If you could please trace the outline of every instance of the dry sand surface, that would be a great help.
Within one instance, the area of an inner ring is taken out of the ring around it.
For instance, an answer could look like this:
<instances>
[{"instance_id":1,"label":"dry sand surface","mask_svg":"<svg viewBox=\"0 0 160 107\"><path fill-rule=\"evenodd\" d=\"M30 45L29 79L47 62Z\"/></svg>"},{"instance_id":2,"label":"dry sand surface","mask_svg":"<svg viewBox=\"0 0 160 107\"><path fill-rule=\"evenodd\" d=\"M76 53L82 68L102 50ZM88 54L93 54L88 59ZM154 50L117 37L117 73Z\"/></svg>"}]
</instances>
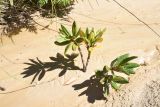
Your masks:
<instances>
[{"instance_id":1,"label":"dry sand surface","mask_svg":"<svg viewBox=\"0 0 160 107\"><path fill-rule=\"evenodd\" d=\"M78 70L67 70L64 76L59 77L59 74L62 69L49 70L41 81L37 81L37 77L32 86L30 83L33 77L23 78L20 74L26 70L29 65L23 63L30 63L29 59L34 59L38 58L43 62L52 62L49 57L56 57L56 53L63 53L63 47L59 47L53 44L57 36L57 32L50 30L42 30L42 26L37 26L38 30L36 34L24 30L20 34L13 37L15 42L14 44L7 38L3 38L3 46L1 43L0 46L0 107L160 107L160 64L159 60L160 56L159 52L160 48L159 44L160 38L151 31L150 29L140 22L114 2L111 0L96 0L90 0L90 5L87 0L82 2L81 0L73 6L73 9L69 15L70 18L68 22L58 19L53 19L54 23L48 27L57 31L60 23L70 26L73 20L76 20L78 25L84 27L94 27L98 29L106 27L107 31L104 36L104 41L93 53L90 63L88 67L88 71L84 73ZM96 69L101 69L105 64L109 64L112 59L119 55L123 54L128 53L139 56L137 60L140 63L146 65L141 67L137 70L135 75L131 76L130 83L121 87L121 91L115 92L113 90L106 100L103 99L100 91L89 85L89 79ZM159 15L160 7L160 0L117 0L124 6L130 10L160 34L160 13ZM35 17L35 20L45 26L50 23L49 19ZM74 85L81 87L86 86L86 87L78 90L74 90ZM76 65L82 66L79 57L76 61ZM5 89L5 91L1 91L1 87ZM81 95L80 95L83 91L85 92Z\"/></svg>"}]
</instances>

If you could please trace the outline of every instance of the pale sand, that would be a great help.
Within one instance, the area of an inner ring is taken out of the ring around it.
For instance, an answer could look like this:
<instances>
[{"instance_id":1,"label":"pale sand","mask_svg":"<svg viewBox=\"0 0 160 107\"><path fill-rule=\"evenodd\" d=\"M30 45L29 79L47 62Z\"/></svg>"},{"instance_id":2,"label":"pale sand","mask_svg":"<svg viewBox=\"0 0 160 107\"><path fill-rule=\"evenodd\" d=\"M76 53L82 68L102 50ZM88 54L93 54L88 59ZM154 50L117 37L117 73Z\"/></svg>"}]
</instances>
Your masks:
<instances>
[{"instance_id":1,"label":"pale sand","mask_svg":"<svg viewBox=\"0 0 160 107\"><path fill-rule=\"evenodd\" d=\"M21 74L28 65L22 63L29 62L29 59L36 59L37 56L43 62L51 61L48 57L55 57L58 51L63 54L63 47L59 47L54 44L57 34L56 32L49 30L39 30L43 27L38 26L38 33L36 34L25 31L21 32L20 34L13 37L15 44L13 44L8 38L3 38L3 47L1 43L0 50L0 87L4 87L6 91L0 91L0 107L130 107L159 107L160 98L158 96L160 92L159 61L159 54L155 46L159 44L160 38L145 26L111 0L108 2L105 0L99 0L97 5L96 0L90 0L91 7L87 1L83 2L79 1L79 3L73 6L74 8L69 15L72 18L76 20L78 25L84 27L94 27L98 29L106 27L107 31L104 36L104 42L93 52L91 60L86 73L77 70L67 71L65 76L59 77L58 78L59 70L53 70L53 72L47 72L43 79L39 83L37 80L33 83L36 87L31 87L11 93L7 93L29 86L33 76L23 79ZM107 101L100 99L99 100L98 91L91 90L87 95L77 96L87 88L78 91L73 89L73 85L81 83L89 79L96 69L101 69L105 64L109 64L112 59L119 55L123 54L125 53L130 53L139 56L138 62L143 63L147 63L147 66L141 67L137 70L135 75L131 77L131 83L123 86L121 91L116 92L112 91ZM129 9L141 19L147 23L160 34L159 26L160 22L160 0L154 0L150 1L146 0L117 0L123 5ZM38 22L45 26L49 23L48 19L38 19ZM49 27L58 31L59 24L53 23L54 24ZM60 19L57 19L58 22L64 23L70 25L73 20L70 19L71 22L60 21ZM76 61L76 65L81 66L80 57Z\"/></svg>"}]
</instances>

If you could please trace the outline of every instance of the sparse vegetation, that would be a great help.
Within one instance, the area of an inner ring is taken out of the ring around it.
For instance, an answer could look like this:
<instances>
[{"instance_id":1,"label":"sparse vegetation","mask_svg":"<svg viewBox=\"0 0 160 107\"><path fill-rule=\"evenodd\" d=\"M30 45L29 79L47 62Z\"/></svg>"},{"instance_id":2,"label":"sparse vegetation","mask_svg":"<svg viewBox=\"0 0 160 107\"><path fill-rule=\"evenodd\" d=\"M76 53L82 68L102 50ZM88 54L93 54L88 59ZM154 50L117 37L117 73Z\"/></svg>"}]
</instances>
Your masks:
<instances>
[{"instance_id":1,"label":"sparse vegetation","mask_svg":"<svg viewBox=\"0 0 160 107\"><path fill-rule=\"evenodd\" d=\"M35 32L36 33L35 21L33 19L32 13L33 14L38 11L40 12L41 16L50 18L51 17L62 17L68 14L68 13L72 8L71 6L74 2L74 0L2 0L4 1L0 1L0 17L1 17L0 21L0 25L2 25L2 35L6 35L9 37L10 37L19 33L20 31L21 33L21 29L24 28L31 32Z\"/></svg>"},{"instance_id":2,"label":"sparse vegetation","mask_svg":"<svg viewBox=\"0 0 160 107\"><path fill-rule=\"evenodd\" d=\"M65 55L70 48L74 51L78 48L79 53L80 53L83 65L83 69L85 73L86 72L90 57L93 49L97 44L98 42L102 42L103 40L102 35L104 34L105 30L98 30L96 33L93 27L90 31L88 27L84 32L81 28L79 28L77 27L76 22L73 22L72 27L72 33L65 27L62 24L61 27L59 30L60 34L58 40L56 41L55 42L56 45L62 46L66 46L65 49L64 53ZM113 89L118 90L119 90L121 84L126 84L130 81L122 76L117 75L116 72L123 73L127 75L134 74L134 69L140 66L138 65L140 64L129 62L138 57L136 56L129 56L129 54L125 54L120 56L111 62L110 67L106 66L104 66L103 70L97 70L94 76L91 77L94 78L98 80L103 87L103 92L105 97L106 96L110 93L109 92L110 85ZM83 42L87 49L88 55L88 56L85 64L84 61L83 56L84 56L80 47L83 44Z\"/></svg>"},{"instance_id":3,"label":"sparse vegetation","mask_svg":"<svg viewBox=\"0 0 160 107\"><path fill-rule=\"evenodd\" d=\"M77 27L76 22L73 22L72 27L72 32L71 34L69 30L67 30L67 28L65 26L61 25L61 28L59 30L60 34L58 40L54 42L56 43L54 44L61 46L65 46L66 44L66 47L64 53L65 55L70 48L74 51L76 51L77 47L80 54L82 60L83 68L84 72L86 72L88 64L90 59L91 53L94 47L96 47L96 46L98 42L102 42L103 41L102 36L105 31L105 29L103 30L98 30L96 33L95 30L92 28L90 31L87 27L85 32L80 28ZM83 42L86 47L88 52L88 55L86 63L85 64L83 57L84 59L83 55L84 56L82 52L81 47L79 47L83 44Z\"/></svg>"},{"instance_id":4,"label":"sparse vegetation","mask_svg":"<svg viewBox=\"0 0 160 107\"><path fill-rule=\"evenodd\" d=\"M129 54L125 54L121 56L112 61L110 67L106 66L104 66L103 70L97 70L94 77L99 80L100 84L102 84L103 88L104 97L105 95L106 97L109 93L109 91L110 85L113 89L118 90L119 90L119 89L121 85L121 84L125 84L129 83L129 80L126 78L122 76L117 75L116 72L123 73L127 75L133 74L135 73L134 70L135 68L139 67L139 64L130 62L132 60L138 57L134 56L129 57Z\"/></svg>"}]
</instances>

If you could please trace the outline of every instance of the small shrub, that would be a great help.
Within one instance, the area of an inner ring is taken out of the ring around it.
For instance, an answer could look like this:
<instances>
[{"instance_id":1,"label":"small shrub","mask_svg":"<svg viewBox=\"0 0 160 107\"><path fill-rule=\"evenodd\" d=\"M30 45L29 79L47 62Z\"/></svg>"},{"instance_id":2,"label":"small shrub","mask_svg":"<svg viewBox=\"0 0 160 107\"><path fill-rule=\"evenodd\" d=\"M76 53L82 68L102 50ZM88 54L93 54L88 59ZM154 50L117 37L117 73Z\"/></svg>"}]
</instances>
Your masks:
<instances>
[{"instance_id":1,"label":"small shrub","mask_svg":"<svg viewBox=\"0 0 160 107\"><path fill-rule=\"evenodd\" d=\"M72 29L72 33L70 33L71 31L67 30L67 28L65 26L61 25L61 28L59 30L60 34L58 40L56 41L55 42L56 45L62 46L66 46L64 53L65 55L70 48L74 51L78 48L78 50L80 54L82 61L84 73L87 69L87 67L90 59L91 53L94 47L96 47L96 46L98 42L102 42L103 41L102 36L105 31L105 28L104 30L100 30L96 31L92 28L90 31L87 27L85 31L85 32L80 28L78 28L75 21L74 21L72 25ZM88 52L88 55L86 63L84 61L83 56L84 56L80 47L82 44L83 42L86 47Z\"/></svg>"},{"instance_id":2,"label":"small shrub","mask_svg":"<svg viewBox=\"0 0 160 107\"><path fill-rule=\"evenodd\" d=\"M114 89L116 90L120 90L119 89L121 85L121 84L125 84L129 83L129 80L121 76L119 76L114 72L118 72L123 73L127 75L133 74L135 73L134 70L135 68L139 67L139 64L130 62L132 60L138 57L134 56L129 57L129 54L125 54L121 56L112 61L110 67L106 66L104 66L103 70L97 70L95 74L95 78L99 80L100 84L104 85L103 86L103 90L104 96L107 96L109 94L109 90L110 86Z\"/></svg>"}]
</instances>

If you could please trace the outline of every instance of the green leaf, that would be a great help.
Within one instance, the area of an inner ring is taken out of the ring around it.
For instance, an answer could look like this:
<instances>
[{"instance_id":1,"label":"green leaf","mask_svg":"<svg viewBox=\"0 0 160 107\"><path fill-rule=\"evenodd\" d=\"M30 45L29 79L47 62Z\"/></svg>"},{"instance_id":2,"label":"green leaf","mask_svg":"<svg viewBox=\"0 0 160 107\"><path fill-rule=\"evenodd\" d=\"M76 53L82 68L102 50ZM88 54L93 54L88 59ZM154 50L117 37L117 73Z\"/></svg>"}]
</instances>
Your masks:
<instances>
[{"instance_id":1,"label":"green leaf","mask_svg":"<svg viewBox=\"0 0 160 107\"><path fill-rule=\"evenodd\" d=\"M139 64L135 63L127 63L127 64L123 66L126 68L136 68L140 66Z\"/></svg>"},{"instance_id":2,"label":"green leaf","mask_svg":"<svg viewBox=\"0 0 160 107\"><path fill-rule=\"evenodd\" d=\"M77 28L75 20L72 25L72 32L73 36L76 36Z\"/></svg>"},{"instance_id":3,"label":"green leaf","mask_svg":"<svg viewBox=\"0 0 160 107\"><path fill-rule=\"evenodd\" d=\"M95 42L102 42L103 40L103 38L97 38Z\"/></svg>"},{"instance_id":4,"label":"green leaf","mask_svg":"<svg viewBox=\"0 0 160 107\"><path fill-rule=\"evenodd\" d=\"M130 68L129 70L128 68L128 72L131 74L135 74L134 70L132 69L134 68Z\"/></svg>"},{"instance_id":5,"label":"green leaf","mask_svg":"<svg viewBox=\"0 0 160 107\"><path fill-rule=\"evenodd\" d=\"M104 66L103 71L105 72L109 72L110 70L111 69L107 66Z\"/></svg>"},{"instance_id":6,"label":"green leaf","mask_svg":"<svg viewBox=\"0 0 160 107\"><path fill-rule=\"evenodd\" d=\"M85 37L85 35L84 31L80 29L79 32L79 33L81 37Z\"/></svg>"},{"instance_id":7,"label":"green leaf","mask_svg":"<svg viewBox=\"0 0 160 107\"><path fill-rule=\"evenodd\" d=\"M65 49L64 54L66 54L69 49L70 48L71 48L73 44L71 43L67 45Z\"/></svg>"},{"instance_id":8,"label":"green leaf","mask_svg":"<svg viewBox=\"0 0 160 107\"><path fill-rule=\"evenodd\" d=\"M128 69L123 66L122 66L118 68L120 69L119 70L127 75L130 75L130 73L129 69Z\"/></svg>"},{"instance_id":9,"label":"green leaf","mask_svg":"<svg viewBox=\"0 0 160 107\"><path fill-rule=\"evenodd\" d=\"M73 44L72 46L72 50L75 51L76 51L77 47L77 45Z\"/></svg>"},{"instance_id":10,"label":"green leaf","mask_svg":"<svg viewBox=\"0 0 160 107\"><path fill-rule=\"evenodd\" d=\"M71 35L65 27L66 26L61 25L62 31L66 36L71 37Z\"/></svg>"},{"instance_id":11,"label":"green leaf","mask_svg":"<svg viewBox=\"0 0 160 107\"><path fill-rule=\"evenodd\" d=\"M123 77L119 76L113 76L112 82L113 81L120 84L124 84L129 83L129 81Z\"/></svg>"},{"instance_id":12,"label":"green leaf","mask_svg":"<svg viewBox=\"0 0 160 107\"><path fill-rule=\"evenodd\" d=\"M101 38L104 33L106 30L107 29L103 29L103 30L98 32L96 38Z\"/></svg>"},{"instance_id":13,"label":"green leaf","mask_svg":"<svg viewBox=\"0 0 160 107\"><path fill-rule=\"evenodd\" d=\"M80 27L76 35L74 36L78 37L80 35L80 31L81 29Z\"/></svg>"},{"instance_id":14,"label":"green leaf","mask_svg":"<svg viewBox=\"0 0 160 107\"><path fill-rule=\"evenodd\" d=\"M95 74L97 78L101 78L103 76L103 72L101 70L97 70Z\"/></svg>"},{"instance_id":15,"label":"green leaf","mask_svg":"<svg viewBox=\"0 0 160 107\"><path fill-rule=\"evenodd\" d=\"M120 86L121 85L119 85L115 82L111 81L111 85L113 89L118 90L119 90Z\"/></svg>"},{"instance_id":16,"label":"green leaf","mask_svg":"<svg viewBox=\"0 0 160 107\"><path fill-rule=\"evenodd\" d=\"M79 44L83 42L83 38L78 38L74 41L77 41L75 42Z\"/></svg>"},{"instance_id":17,"label":"green leaf","mask_svg":"<svg viewBox=\"0 0 160 107\"><path fill-rule=\"evenodd\" d=\"M64 31L61 29L59 29L60 35L62 37L67 39L71 39L70 38L67 34L66 36L66 32L65 34Z\"/></svg>"},{"instance_id":18,"label":"green leaf","mask_svg":"<svg viewBox=\"0 0 160 107\"><path fill-rule=\"evenodd\" d=\"M114 67L114 65L117 60L117 58L113 60L110 65L112 67Z\"/></svg>"},{"instance_id":19,"label":"green leaf","mask_svg":"<svg viewBox=\"0 0 160 107\"><path fill-rule=\"evenodd\" d=\"M94 38L95 37L94 32L91 32L88 37L89 41L92 42L93 42Z\"/></svg>"},{"instance_id":20,"label":"green leaf","mask_svg":"<svg viewBox=\"0 0 160 107\"><path fill-rule=\"evenodd\" d=\"M41 8L42 7L49 2L47 1L49 0L38 0L38 2Z\"/></svg>"},{"instance_id":21,"label":"green leaf","mask_svg":"<svg viewBox=\"0 0 160 107\"><path fill-rule=\"evenodd\" d=\"M72 41L69 40L68 40L61 42L55 41L55 44L61 46L67 45L68 44Z\"/></svg>"},{"instance_id":22,"label":"green leaf","mask_svg":"<svg viewBox=\"0 0 160 107\"><path fill-rule=\"evenodd\" d=\"M89 30L90 29L86 28L86 36L90 35L89 34ZM87 36L87 38L88 38L88 37Z\"/></svg>"},{"instance_id":23,"label":"green leaf","mask_svg":"<svg viewBox=\"0 0 160 107\"><path fill-rule=\"evenodd\" d=\"M128 58L129 54L125 54L123 55L122 55L114 60L114 64L113 62L112 67L116 67L120 65L124 59Z\"/></svg>"},{"instance_id":24,"label":"green leaf","mask_svg":"<svg viewBox=\"0 0 160 107\"><path fill-rule=\"evenodd\" d=\"M64 37L61 36L63 35L60 35L57 40L58 43L59 41L59 43L67 41L67 40L69 40Z\"/></svg>"},{"instance_id":25,"label":"green leaf","mask_svg":"<svg viewBox=\"0 0 160 107\"><path fill-rule=\"evenodd\" d=\"M133 56L126 58L119 64L121 65L125 64L130 61L137 58L137 56Z\"/></svg>"}]
</instances>

